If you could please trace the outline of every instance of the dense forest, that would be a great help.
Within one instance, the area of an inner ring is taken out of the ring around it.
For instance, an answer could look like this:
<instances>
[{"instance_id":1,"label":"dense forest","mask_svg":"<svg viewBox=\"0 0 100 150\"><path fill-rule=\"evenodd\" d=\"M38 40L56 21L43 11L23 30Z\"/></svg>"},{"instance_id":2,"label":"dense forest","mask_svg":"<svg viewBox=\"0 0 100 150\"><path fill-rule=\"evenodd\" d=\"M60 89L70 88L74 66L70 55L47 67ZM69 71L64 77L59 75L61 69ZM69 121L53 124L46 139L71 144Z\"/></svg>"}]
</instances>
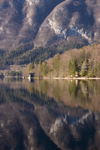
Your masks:
<instances>
[{"instance_id":1,"label":"dense forest","mask_svg":"<svg viewBox=\"0 0 100 150\"><path fill-rule=\"evenodd\" d=\"M79 49L75 49L68 51L67 51L60 55L60 53L56 54L54 57L47 60L43 62L42 61L40 58L39 64L34 64L34 62L31 62L29 66L29 72L31 71L35 72L35 75L39 77L73 77L77 76L94 77L100 77L100 61L99 63L100 57L100 44L98 43L96 43L91 46L85 46L78 50Z\"/></svg>"},{"instance_id":2,"label":"dense forest","mask_svg":"<svg viewBox=\"0 0 100 150\"><path fill-rule=\"evenodd\" d=\"M28 48L27 44L25 48L24 45L20 46L15 49L9 50L11 51L6 51L0 50L0 67L3 68L6 66L4 65L10 65L17 64L15 65L29 64L31 62L39 63L40 58L42 61L42 62L58 53L61 54L64 52L69 50L70 49L76 48L80 48L84 46L81 44L77 44L73 43L71 44L63 44L55 46L44 48L42 47L36 48L29 50L28 51L29 46Z\"/></svg>"},{"instance_id":3,"label":"dense forest","mask_svg":"<svg viewBox=\"0 0 100 150\"><path fill-rule=\"evenodd\" d=\"M73 77L77 76L94 77L100 77L100 61L99 63L100 57L100 44L98 43L92 44L94 45L85 46L78 44L72 43L74 44L68 45L70 44L63 44L57 45L50 47L45 48L41 47L32 49L33 50L28 50L28 46L24 47L23 45L12 50L8 52L1 50L0 51L0 68L4 70L7 65L20 65L29 64L29 70L28 68L27 73L30 72L34 72L36 76L41 77ZM23 72L24 71L17 71L11 70L9 73L8 71L6 75L17 76L22 76Z\"/></svg>"}]
</instances>

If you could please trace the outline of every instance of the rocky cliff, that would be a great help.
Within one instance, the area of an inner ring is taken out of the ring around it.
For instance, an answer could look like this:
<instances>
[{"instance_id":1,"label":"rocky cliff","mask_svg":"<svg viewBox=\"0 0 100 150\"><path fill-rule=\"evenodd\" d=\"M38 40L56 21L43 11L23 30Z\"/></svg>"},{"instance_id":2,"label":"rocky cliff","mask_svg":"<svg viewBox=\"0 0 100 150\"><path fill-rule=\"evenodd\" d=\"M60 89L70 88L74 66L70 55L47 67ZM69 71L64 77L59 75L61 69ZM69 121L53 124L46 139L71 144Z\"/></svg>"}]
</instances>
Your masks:
<instances>
[{"instance_id":1,"label":"rocky cliff","mask_svg":"<svg viewBox=\"0 0 100 150\"><path fill-rule=\"evenodd\" d=\"M20 0L1 0L0 3L0 49L4 49L6 50L14 48L19 45L22 44L30 44L37 47L40 46L47 46L51 45L56 42L63 40L68 43L71 42L77 42L87 44L91 44L94 42L98 41L100 38L100 1L98 0Z\"/></svg>"}]
</instances>

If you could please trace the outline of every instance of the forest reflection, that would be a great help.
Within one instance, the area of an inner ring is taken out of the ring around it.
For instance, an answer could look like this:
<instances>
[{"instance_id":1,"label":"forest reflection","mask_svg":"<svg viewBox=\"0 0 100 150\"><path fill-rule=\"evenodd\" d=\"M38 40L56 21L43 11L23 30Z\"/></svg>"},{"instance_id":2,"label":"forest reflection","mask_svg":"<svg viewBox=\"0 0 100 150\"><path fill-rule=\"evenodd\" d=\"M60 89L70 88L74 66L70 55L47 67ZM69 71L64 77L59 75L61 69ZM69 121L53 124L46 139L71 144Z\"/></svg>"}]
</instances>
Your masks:
<instances>
[{"instance_id":1,"label":"forest reflection","mask_svg":"<svg viewBox=\"0 0 100 150\"><path fill-rule=\"evenodd\" d=\"M1 127L0 134L1 135L0 140L0 150L3 148L3 150L12 149L14 146L14 150L24 150L28 149L45 150L64 150L71 149L69 150L78 149L82 150L95 149L100 149L100 111L99 113L100 107L100 81L98 80L55 80L35 80L31 83L27 80L18 81L14 80L4 81L0 80L0 123Z\"/></svg>"},{"instance_id":2,"label":"forest reflection","mask_svg":"<svg viewBox=\"0 0 100 150\"><path fill-rule=\"evenodd\" d=\"M30 83L29 86L29 90L32 95L35 91L35 90L39 91L39 95L41 98L42 94L44 94L49 97L52 98L53 98L58 102L64 102L65 105L69 105L75 107L80 106L85 109L92 109L94 111L99 110L100 106L100 81L98 80L34 80L34 82Z\"/></svg>"}]
</instances>

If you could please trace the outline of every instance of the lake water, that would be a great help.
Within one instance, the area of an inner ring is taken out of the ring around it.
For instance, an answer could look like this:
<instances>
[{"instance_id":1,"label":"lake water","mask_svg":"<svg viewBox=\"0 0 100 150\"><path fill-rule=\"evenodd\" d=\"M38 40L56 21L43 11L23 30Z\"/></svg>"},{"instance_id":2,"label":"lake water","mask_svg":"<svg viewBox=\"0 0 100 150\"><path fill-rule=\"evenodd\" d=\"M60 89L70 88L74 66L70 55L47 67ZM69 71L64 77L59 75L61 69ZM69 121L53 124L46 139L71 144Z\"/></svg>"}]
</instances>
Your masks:
<instances>
[{"instance_id":1,"label":"lake water","mask_svg":"<svg viewBox=\"0 0 100 150\"><path fill-rule=\"evenodd\" d=\"M25 80L20 80L16 81L15 79L5 79L0 81L0 150L99 150L100 148L100 80L78 81L80 80L35 80L30 83L29 81Z\"/></svg>"}]
</instances>

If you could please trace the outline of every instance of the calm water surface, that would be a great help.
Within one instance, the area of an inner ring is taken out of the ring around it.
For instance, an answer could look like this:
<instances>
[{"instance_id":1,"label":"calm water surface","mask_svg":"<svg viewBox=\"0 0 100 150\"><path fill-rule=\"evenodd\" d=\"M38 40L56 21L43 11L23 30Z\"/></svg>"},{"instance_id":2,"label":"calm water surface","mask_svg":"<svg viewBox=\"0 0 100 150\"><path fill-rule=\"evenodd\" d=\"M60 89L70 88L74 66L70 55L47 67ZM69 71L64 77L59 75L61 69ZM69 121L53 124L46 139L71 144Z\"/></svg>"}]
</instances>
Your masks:
<instances>
[{"instance_id":1,"label":"calm water surface","mask_svg":"<svg viewBox=\"0 0 100 150\"><path fill-rule=\"evenodd\" d=\"M100 80L81 81L75 80L71 81L65 80L35 80L30 83L25 80L20 80L16 81L15 79L11 79L7 80L0 80L0 150L100 150Z\"/></svg>"}]
</instances>

